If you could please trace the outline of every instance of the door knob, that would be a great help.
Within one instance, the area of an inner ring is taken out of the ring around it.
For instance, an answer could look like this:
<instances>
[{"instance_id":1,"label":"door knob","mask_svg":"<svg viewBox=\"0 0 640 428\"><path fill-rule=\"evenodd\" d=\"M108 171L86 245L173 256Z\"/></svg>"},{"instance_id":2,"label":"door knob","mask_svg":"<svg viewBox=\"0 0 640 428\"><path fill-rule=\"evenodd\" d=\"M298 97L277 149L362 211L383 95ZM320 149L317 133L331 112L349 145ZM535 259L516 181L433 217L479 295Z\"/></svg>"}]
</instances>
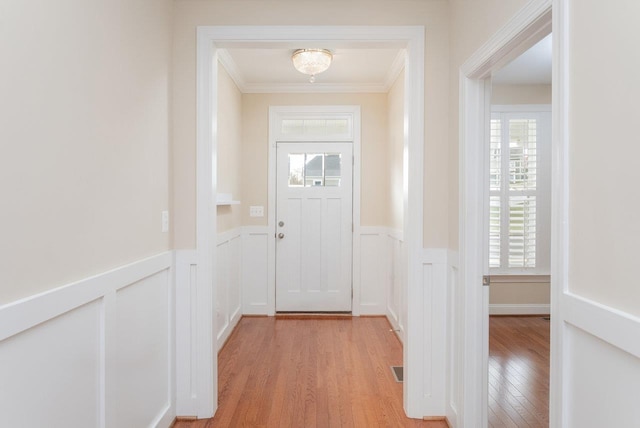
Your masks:
<instances>
[{"instance_id":1,"label":"door knob","mask_svg":"<svg viewBox=\"0 0 640 428\"><path fill-rule=\"evenodd\" d=\"M279 239L283 239L284 237L284 233L279 233L278 236Z\"/></svg>"}]
</instances>

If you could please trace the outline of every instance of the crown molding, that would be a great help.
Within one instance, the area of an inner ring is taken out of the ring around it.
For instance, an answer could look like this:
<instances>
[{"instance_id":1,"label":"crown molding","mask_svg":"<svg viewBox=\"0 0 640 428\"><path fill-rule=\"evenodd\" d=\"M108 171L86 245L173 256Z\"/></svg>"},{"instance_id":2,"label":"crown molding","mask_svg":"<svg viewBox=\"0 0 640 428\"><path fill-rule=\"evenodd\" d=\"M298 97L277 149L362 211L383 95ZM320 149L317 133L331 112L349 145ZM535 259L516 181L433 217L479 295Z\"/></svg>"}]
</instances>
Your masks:
<instances>
[{"instance_id":1,"label":"crown molding","mask_svg":"<svg viewBox=\"0 0 640 428\"><path fill-rule=\"evenodd\" d=\"M244 93L386 93L388 90L385 84L345 84L302 83L298 84L246 84L240 91Z\"/></svg>"},{"instance_id":2,"label":"crown molding","mask_svg":"<svg viewBox=\"0 0 640 428\"><path fill-rule=\"evenodd\" d=\"M229 53L226 49L218 49L217 51L218 59L220 63L225 69L240 91L240 92L245 93L243 89L246 85L243 78L237 65Z\"/></svg>"},{"instance_id":3,"label":"crown molding","mask_svg":"<svg viewBox=\"0 0 640 428\"><path fill-rule=\"evenodd\" d=\"M404 69L405 64L406 50L402 48L398 53L393 62L388 72L386 77L384 87L387 89L383 92L388 92L396 81L401 73Z\"/></svg>"}]
</instances>

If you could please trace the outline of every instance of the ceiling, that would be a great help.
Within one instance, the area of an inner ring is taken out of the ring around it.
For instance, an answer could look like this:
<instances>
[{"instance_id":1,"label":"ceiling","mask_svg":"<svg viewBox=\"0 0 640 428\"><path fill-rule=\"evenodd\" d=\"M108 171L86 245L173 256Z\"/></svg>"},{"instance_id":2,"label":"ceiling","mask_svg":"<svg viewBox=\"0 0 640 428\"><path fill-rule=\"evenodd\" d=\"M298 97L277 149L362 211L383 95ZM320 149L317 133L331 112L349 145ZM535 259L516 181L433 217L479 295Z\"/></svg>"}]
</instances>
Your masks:
<instances>
[{"instance_id":1,"label":"ceiling","mask_svg":"<svg viewBox=\"0 0 640 428\"><path fill-rule=\"evenodd\" d=\"M549 35L497 72L492 75L492 83L501 84L551 84L552 66L552 34Z\"/></svg>"},{"instance_id":2,"label":"ceiling","mask_svg":"<svg viewBox=\"0 0 640 428\"><path fill-rule=\"evenodd\" d=\"M333 60L328 70L316 76L316 83L310 84L309 76L296 71L290 58L295 48L277 46L257 47L229 47L221 51L220 60L236 83L241 91L246 93L277 92L387 92L403 68L404 60L404 50L396 47L362 47L358 48L342 47L331 49Z\"/></svg>"},{"instance_id":3,"label":"ceiling","mask_svg":"<svg viewBox=\"0 0 640 428\"><path fill-rule=\"evenodd\" d=\"M401 47L390 45L364 44L356 46L352 44L338 44L334 42L323 43L319 46L304 46L303 42L295 45L271 42L251 44L229 44L218 50L220 61L243 93L288 92L387 92L403 68L405 51ZM552 39L550 34L492 76L493 82L499 84L551 84ZM329 49L333 54L333 62L328 70L316 76L316 83L310 84L308 76L298 72L292 65L291 56L297 48L319 48Z\"/></svg>"}]
</instances>

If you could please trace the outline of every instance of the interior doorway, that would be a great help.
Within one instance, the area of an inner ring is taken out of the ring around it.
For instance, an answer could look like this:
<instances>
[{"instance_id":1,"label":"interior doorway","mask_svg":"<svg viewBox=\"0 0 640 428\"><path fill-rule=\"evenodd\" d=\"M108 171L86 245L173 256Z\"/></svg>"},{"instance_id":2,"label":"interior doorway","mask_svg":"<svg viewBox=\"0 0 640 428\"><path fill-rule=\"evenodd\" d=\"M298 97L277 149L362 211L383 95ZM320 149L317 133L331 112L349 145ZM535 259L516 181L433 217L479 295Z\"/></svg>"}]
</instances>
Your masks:
<instances>
[{"instance_id":1,"label":"interior doorway","mask_svg":"<svg viewBox=\"0 0 640 428\"><path fill-rule=\"evenodd\" d=\"M423 416L423 380L424 327L421 323L421 260L423 219L424 59L424 27L292 27L288 29L281 27L198 27L197 48L197 196L196 232L198 273L195 289L197 296L196 319L191 328L195 343L192 364L197 404L197 417L204 418L213 416L217 405L217 364L214 351L217 347L215 335L216 321L214 316L216 279L214 275L216 228L215 196L217 192L217 137L216 133L218 101L217 84L217 59L221 50L241 46L259 47L267 43L295 45L301 41L321 43L328 41L343 47L379 45L404 49L405 66L404 139L405 173L404 204L405 220L402 229L408 256L403 268L406 281L406 338L404 342L404 364L406 375L404 385L404 404L407 415L414 418ZM275 297L275 282L269 284L267 295ZM269 210L276 204L269 199Z\"/></svg>"},{"instance_id":2,"label":"interior doorway","mask_svg":"<svg viewBox=\"0 0 640 428\"><path fill-rule=\"evenodd\" d=\"M460 175L461 207L460 242L461 276L466 302L461 320L466 334L464 341L465 354L463 358L465 370L464 379L464 423L478 423L487 428L488 414L489 306L489 287L490 279L489 258L489 239L490 197L487 184L489 180L490 141L491 107L491 75L533 46L551 32L552 19L550 2L540 6L532 4L513 19L461 67L461 152ZM556 187L553 192L560 192L562 187ZM553 376L550 382L553 388ZM552 368L555 360L551 359Z\"/></svg>"},{"instance_id":3,"label":"interior doorway","mask_svg":"<svg viewBox=\"0 0 640 428\"><path fill-rule=\"evenodd\" d=\"M494 427L513 424L520 426L533 425L543 427L549 425L550 274L551 172L552 38L549 34L500 70L492 72L490 97L491 117L488 125L489 136L484 149L488 156L488 179L485 183L489 209L484 215L488 226L484 247L488 253L489 289L489 310L488 411L488 427Z\"/></svg>"}]
</instances>

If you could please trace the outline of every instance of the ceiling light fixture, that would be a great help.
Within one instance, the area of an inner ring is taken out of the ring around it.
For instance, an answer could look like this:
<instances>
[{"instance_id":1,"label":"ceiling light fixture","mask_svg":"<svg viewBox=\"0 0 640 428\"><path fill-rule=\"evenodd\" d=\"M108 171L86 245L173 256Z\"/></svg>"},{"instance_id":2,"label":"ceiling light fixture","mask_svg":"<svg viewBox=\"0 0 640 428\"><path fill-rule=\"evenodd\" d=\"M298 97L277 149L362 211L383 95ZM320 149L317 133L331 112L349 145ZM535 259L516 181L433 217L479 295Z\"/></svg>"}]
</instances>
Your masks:
<instances>
[{"instance_id":1,"label":"ceiling light fixture","mask_svg":"<svg viewBox=\"0 0 640 428\"><path fill-rule=\"evenodd\" d=\"M300 72L311 76L309 80L312 84L315 80L315 75L324 72L329 68L332 60L332 54L329 50L323 49L297 49L292 56L292 61L295 68Z\"/></svg>"}]
</instances>

